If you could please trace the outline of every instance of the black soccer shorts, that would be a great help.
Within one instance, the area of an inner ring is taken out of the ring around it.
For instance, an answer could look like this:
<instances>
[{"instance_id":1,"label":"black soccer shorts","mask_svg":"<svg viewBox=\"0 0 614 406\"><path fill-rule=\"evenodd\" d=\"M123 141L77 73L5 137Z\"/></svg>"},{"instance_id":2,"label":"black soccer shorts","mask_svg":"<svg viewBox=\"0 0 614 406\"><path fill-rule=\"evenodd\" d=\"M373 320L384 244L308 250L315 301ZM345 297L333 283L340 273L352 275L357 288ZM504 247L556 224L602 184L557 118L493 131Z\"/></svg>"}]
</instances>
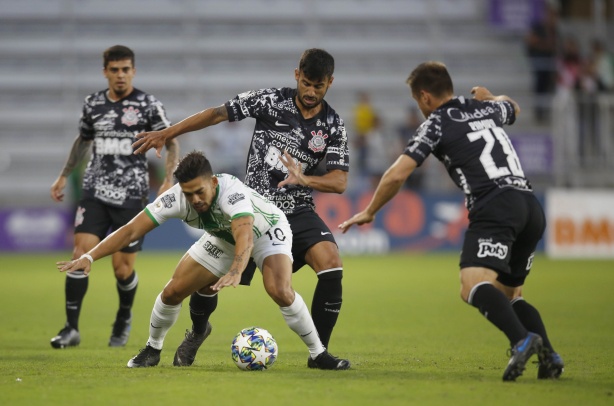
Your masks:
<instances>
[{"instance_id":1,"label":"black soccer shorts","mask_svg":"<svg viewBox=\"0 0 614 406\"><path fill-rule=\"evenodd\" d=\"M293 259L293 272L299 271L306 264L305 257L308 249L319 242L328 241L336 244L333 234L316 212L310 210L294 214L286 215L292 229L293 239L292 251ZM252 279L256 268L255 263L251 259L242 275L240 285L250 285Z\"/></svg>"},{"instance_id":2,"label":"black soccer shorts","mask_svg":"<svg viewBox=\"0 0 614 406\"><path fill-rule=\"evenodd\" d=\"M508 190L494 197L479 208L469 213L469 225L465 235L460 261L461 269L467 267L483 267L491 269L498 273L498 281L507 286L514 287L522 286L531 268L535 250L539 241L542 237L546 226L546 219L541 205L537 199L532 193L513 190Z\"/></svg>"},{"instance_id":3,"label":"black soccer shorts","mask_svg":"<svg viewBox=\"0 0 614 406\"><path fill-rule=\"evenodd\" d=\"M137 208L120 208L108 205L94 199L90 199L86 198L81 200L77 209L75 220L75 233L83 233L94 234L101 240L105 238L107 234L116 230L126 224L142 210ZM144 241L144 236L140 239L132 242L127 246L120 250L122 253L133 253L142 250L142 246Z\"/></svg>"}]
</instances>

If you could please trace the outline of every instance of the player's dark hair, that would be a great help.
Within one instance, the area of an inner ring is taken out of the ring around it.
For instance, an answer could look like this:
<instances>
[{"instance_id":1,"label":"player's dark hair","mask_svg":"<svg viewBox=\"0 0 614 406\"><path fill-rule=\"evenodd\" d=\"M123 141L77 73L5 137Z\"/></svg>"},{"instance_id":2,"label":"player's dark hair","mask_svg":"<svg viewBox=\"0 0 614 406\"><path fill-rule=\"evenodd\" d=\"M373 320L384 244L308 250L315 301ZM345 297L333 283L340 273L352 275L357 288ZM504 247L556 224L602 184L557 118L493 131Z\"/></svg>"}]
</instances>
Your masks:
<instances>
[{"instance_id":1,"label":"player's dark hair","mask_svg":"<svg viewBox=\"0 0 614 406\"><path fill-rule=\"evenodd\" d=\"M329 53L322 49L312 48L304 51L300 59L299 66L299 71L303 72L306 78L313 81L325 79L332 77L334 70L334 58Z\"/></svg>"},{"instance_id":2,"label":"player's dark hair","mask_svg":"<svg viewBox=\"0 0 614 406\"><path fill-rule=\"evenodd\" d=\"M212 168L210 162L201 151L192 151L183 158L181 159L173 173L178 182L183 183L188 182L200 176L207 177L211 177L213 174Z\"/></svg>"},{"instance_id":3,"label":"player's dark hair","mask_svg":"<svg viewBox=\"0 0 614 406\"><path fill-rule=\"evenodd\" d=\"M127 59L131 60L132 67L135 67L135 56L133 51L129 48L125 46L121 45L115 45L105 50L103 54L103 65L105 69L108 66L109 62L114 61L126 60Z\"/></svg>"},{"instance_id":4,"label":"player's dark hair","mask_svg":"<svg viewBox=\"0 0 614 406\"><path fill-rule=\"evenodd\" d=\"M454 93L452 80L445 65L442 62L430 61L419 64L410 74L406 82L410 87L413 95L418 95L423 90L431 94L436 97L443 97Z\"/></svg>"}]
</instances>

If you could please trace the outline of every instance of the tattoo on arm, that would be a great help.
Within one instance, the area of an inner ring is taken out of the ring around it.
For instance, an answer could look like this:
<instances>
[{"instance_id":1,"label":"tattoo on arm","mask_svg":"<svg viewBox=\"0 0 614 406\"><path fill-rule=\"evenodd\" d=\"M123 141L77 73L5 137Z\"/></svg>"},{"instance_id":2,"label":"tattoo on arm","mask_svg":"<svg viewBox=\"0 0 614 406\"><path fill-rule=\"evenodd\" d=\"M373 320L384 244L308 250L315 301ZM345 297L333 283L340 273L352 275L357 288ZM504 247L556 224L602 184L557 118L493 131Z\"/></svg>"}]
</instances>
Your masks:
<instances>
[{"instance_id":1,"label":"tattoo on arm","mask_svg":"<svg viewBox=\"0 0 614 406\"><path fill-rule=\"evenodd\" d=\"M165 169L165 178L168 182L172 183L173 172L178 164L179 148L178 142L174 139L167 142L166 147L167 152L166 156Z\"/></svg>"},{"instance_id":2,"label":"tattoo on arm","mask_svg":"<svg viewBox=\"0 0 614 406\"><path fill-rule=\"evenodd\" d=\"M225 120L229 119L228 118L228 116L226 108L224 105L221 106L213 108L213 114L215 117L219 117Z\"/></svg>"},{"instance_id":3,"label":"tattoo on arm","mask_svg":"<svg viewBox=\"0 0 614 406\"><path fill-rule=\"evenodd\" d=\"M74 142L70 152L66 163L61 173L61 176L67 177L74 169L83 159L88 151L92 142L91 140L86 141L82 139L80 135L78 135Z\"/></svg>"},{"instance_id":4,"label":"tattoo on arm","mask_svg":"<svg viewBox=\"0 0 614 406\"><path fill-rule=\"evenodd\" d=\"M244 261L244 257L246 254L249 255L250 251L249 249L245 249L244 251L235 255L235 261L240 263Z\"/></svg>"}]
</instances>

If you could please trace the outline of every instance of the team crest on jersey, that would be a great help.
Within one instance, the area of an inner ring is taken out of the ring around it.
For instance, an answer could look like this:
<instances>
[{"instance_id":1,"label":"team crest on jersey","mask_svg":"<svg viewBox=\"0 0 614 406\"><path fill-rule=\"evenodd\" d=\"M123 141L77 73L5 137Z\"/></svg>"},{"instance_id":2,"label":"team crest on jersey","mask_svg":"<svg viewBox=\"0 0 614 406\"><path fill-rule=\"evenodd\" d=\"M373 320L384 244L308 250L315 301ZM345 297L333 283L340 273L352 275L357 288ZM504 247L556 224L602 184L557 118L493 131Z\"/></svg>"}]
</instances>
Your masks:
<instances>
[{"instance_id":1,"label":"team crest on jersey","mask_svg":"<svg viewBox=\"0 0 614 406\"><path fill-rule=\"evenodd\" d=\"M122 109L124 113L121 119L122 124L127 125L125 126L130 126L138 124L138 117L140 113L139 109L135 109L135 108L131 106L127 108Z\"/></svg>"},{"instance_id":2,"label":"team crest on jersey","mask_svg":"<svg viewBox=\"0 0 614 406\"><path fill-rule=\"evenodd\" d=\"M245 199L245 195L241 193L234 193L228 197L228 203L231 205L233 205L238 202Z\"/></svg>"},{"instance_id":3,"label":"team crest on jersey","mask_svg":"<svg viewBox=\"0 0 614 406\"><path fill-rule=\"evenodd\" d=\"M323 134L322 130L320 130L316 133L315 131L311 131L312 139L308 143L308 148L316 153L320 152L324 150L326 146L326 140L329 136L327 134Z\"/></svg>"}]
</instances>

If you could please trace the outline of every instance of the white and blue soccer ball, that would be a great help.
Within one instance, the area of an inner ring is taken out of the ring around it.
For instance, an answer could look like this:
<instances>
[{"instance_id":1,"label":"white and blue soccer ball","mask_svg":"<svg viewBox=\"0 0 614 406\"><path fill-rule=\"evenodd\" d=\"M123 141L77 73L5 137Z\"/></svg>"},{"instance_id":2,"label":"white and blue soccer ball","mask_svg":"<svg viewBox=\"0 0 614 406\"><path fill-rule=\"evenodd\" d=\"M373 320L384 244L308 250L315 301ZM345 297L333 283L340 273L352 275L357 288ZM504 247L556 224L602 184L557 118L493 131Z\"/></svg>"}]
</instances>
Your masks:
<instances>
[{"instance_id":1,"label":"white and blue soccer ball","mask_svg":"<svg viewBox=\"0 0 614 406\"><path fill-rule=\"evenodd\" d=\"M278 354L278 347L276 342L272 335L265 329L258 327L250 327L242 330L234 337L231 347L232 358L239 369L246 370L264 370L270 368L276 361Z\"/></svg>"}]
</instances>

